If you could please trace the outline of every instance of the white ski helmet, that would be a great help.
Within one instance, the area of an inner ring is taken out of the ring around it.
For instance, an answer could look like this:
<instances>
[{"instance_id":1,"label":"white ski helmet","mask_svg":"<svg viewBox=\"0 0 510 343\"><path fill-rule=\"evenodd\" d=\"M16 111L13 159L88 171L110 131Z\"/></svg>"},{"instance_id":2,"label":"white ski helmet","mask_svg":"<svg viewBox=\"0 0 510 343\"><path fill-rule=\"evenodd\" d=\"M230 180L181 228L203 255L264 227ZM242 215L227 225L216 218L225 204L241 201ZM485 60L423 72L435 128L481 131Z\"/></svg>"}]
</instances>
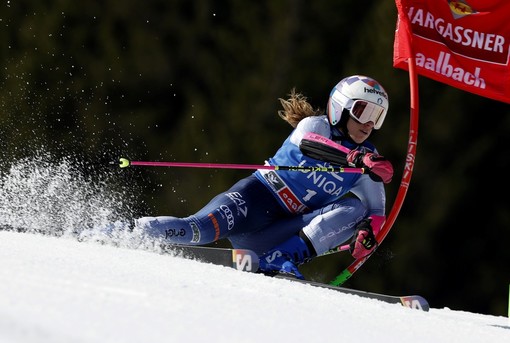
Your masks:
<instances>
[{"instance_id":1,"label":"white ski helmet","mask_svg":"<svg viewBox=\"0 0 510 343\"><path fill-rule=\"evenodd\" d=\"M328 103L327 110L328 119L331 125L334 126L340 123L344 112L357 121L361 123L366 123L370 121L374 122L374 129L380 129L384 121L389 105L388 95L382 86L375 80L369 77L361 75L355 75L344 78L331 91Z\"/></svg>"}]
</instances>

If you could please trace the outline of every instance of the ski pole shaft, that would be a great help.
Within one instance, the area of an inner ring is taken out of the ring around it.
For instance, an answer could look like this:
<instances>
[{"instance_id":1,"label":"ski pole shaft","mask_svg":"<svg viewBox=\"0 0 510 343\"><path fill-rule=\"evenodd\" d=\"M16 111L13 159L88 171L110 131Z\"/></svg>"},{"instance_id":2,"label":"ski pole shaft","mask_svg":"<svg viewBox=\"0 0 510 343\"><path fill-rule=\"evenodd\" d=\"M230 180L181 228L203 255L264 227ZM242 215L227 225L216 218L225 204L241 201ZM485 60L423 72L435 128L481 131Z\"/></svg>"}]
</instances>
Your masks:
<instances>
[{"instance_id":1,"label":"ski pole shaft","mask_svg":"<svg viewBox=\"0 0 510 343\"><path fill-rule=\"evenodd\" d=\"M160 162L138 161L131 161L125 158L120 158L120 162L119 167L124 168L130 166L145 166L168 167L179 167L202 168L233 169L248 169L253 170L257 169L276 170L311 172L315 171L322 172L351 173L357 173L362 174L365 172L364 168L349 168L329 166L330 167L312 166L280 166L264 165L242 164L203 163L189 162Z\"/></svg>"},{"instance_id":2,"label":"ski pole shaft","mask_svg":"<svg viewBox=\"0 0 510 343\"><path fill-rule=\"evenodd\" d=\"M332 254L340 252L349 250L350 249L350 245L349 244L345 244L331 249L320 255L321 256L329 255Z\"/></svg>"}]
</instances>

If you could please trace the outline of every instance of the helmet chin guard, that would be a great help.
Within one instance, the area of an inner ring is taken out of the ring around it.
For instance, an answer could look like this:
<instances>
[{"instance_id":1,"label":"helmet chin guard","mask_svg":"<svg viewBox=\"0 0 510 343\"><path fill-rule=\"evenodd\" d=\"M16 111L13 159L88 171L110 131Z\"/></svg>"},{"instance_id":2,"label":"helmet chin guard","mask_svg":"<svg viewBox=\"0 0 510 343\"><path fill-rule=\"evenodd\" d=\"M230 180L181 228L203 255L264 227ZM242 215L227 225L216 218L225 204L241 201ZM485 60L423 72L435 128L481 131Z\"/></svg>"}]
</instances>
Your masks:
<instances>
[{"instance_id":1,"label":"helmet chin guard","mask_svg":"<svg viewBox=\"0 0 510 343\"><path fill-rule=\"evenodd\" d=\"M382 86L375 80L369 77L361 75L355 75L344 78L331 90L327 108L327 114L329 122L332 126L336 126L341 122L342 114L349 114L356 122L365 123L372 121L376 130L380 129L384 121L389 105L388 95Z\"/></svg>"}]
</instances>

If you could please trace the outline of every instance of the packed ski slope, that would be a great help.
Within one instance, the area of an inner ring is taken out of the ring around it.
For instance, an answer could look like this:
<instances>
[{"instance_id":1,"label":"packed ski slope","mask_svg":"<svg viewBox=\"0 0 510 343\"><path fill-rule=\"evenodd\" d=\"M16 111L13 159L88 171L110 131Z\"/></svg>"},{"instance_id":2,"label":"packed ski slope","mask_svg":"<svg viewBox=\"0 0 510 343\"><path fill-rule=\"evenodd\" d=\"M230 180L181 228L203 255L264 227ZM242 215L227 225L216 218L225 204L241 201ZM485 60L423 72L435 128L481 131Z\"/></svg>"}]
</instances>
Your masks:
<instances>
[{"instance_id":1,"label":"packed ski slope","mask_svg":"<svg viewBox=\"0 0 510 343\"><path fill-rule=\"evenodd\" d=\"M122 175L98 173L94 170L84 173L73 158L58 160L47 154L41 153L32 158L16 161L5 161L1 165L6 168L0 175L0 343L61 342L206 342L326 342L331 340L345 342L485 342L510 342L510 322L508 318L434 308L425 312L350 295L212 265L159 254L157 242L145 241L140 233L125 235L126 230L119 230L110 243L101 246L92 239L78 242L76 234L91 233L113 221L131 218L130 207L142 200L133 189L116 191L110 187Z\"/></svg>"},{"instance_id":2,"label":"packed ski slope","mask_svg":"<svg viewBox=\"0 0 510 343\"><path fill-rule=\"evenodd\" d=\"M142 250L121 248L62 237L58 238L35 234L0 231L0 342L125 342L294 342L326 342L330 341L355 342L455 342L472 343L510 342L510 323L508 318L433 308L427 313L373 300L235 270Z\"/></svg>"}]
</instances>

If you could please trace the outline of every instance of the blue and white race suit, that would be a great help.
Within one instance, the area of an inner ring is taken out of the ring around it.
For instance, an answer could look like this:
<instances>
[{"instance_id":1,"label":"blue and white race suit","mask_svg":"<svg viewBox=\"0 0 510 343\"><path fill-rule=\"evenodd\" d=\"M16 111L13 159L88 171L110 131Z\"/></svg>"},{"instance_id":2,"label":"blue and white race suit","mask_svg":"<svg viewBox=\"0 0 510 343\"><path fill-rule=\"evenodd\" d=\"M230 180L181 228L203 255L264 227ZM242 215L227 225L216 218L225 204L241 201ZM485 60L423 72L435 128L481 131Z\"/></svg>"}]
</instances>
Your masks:
<instances>
[{"instance_id":1,"label":"blue and white race suit","mask_svg":"<svg viewBox=\"0 0 510 343\"><path fill-rule=\"evenodd\" d=\"M260 255L302 230L310 241L318 255L340 245L350 239L358 222L370 216L384 218L377 223L383 224L385 213L385 192L383 183L373 181L368 174L326 172L318 171L288 171L259 169L249 176L239 181L226 191L217 195L198 212L185 218L166 216L140 218L136 222L148 235L159 238L164 238L168 243L202 245L221 239L228 239L234 247L254 250ZM301 120L273 157L269 158L266 164L277 166L330 166L329 163L304 156L299 148L300 143L304 135L310 132L318 134L334 141L350 149L360 149L377 153L375 148L368 140L359 146L342 135L340 131L330 126L325 115L307 117ZM376 233L380 227L373 229Z\"/></svg>"}]
</instances>

